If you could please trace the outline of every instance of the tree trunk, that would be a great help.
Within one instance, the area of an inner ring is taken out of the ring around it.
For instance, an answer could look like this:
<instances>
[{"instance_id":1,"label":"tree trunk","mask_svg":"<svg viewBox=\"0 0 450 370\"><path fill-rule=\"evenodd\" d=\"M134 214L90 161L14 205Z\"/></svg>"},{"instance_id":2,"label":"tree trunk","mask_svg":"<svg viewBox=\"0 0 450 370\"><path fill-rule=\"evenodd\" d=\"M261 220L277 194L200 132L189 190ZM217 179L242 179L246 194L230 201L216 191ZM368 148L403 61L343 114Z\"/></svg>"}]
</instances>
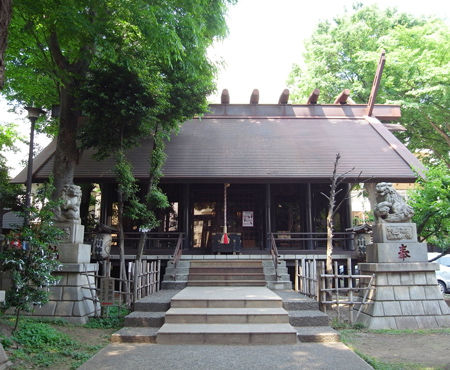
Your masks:
<instances>
[{"instance_id":1,"label":"tree trunk","mask_svg":"<svg viewBox=\"0 0 450 370\"><path fill-rule=\"evenodd\" d=\"M154 131L154 137L153 142L152 149L149 162L150 163L149 180L145 197L147 199L150 194L153 185L154 175L154 153L157 149L157 145L158 125ZM146 231L141 231L136 256L136 261L141 261L145 244L147 239L147 235Z\"/></svg>"},{"instance_id":2,"label":"tree trunk","mask_svg":"<svg viewBox=\"0 0 450 370\"><path fill-rule=\"evenodd\" d=\"M118 195L118 224L119 232L118 230L119 237L119 241L120 263L120 278L125 280L126 279L125 272L125 258L124 239L124 235L123 218L124 208L123 193L120 189L120 185L119 183L119 188L117 193Z\"/></svg>"},{"instance_id":3,"label":"tree trunk","mask_svg":"<svg viewBox=\"0 0 450 370\"><path fill-rule=\"evenodd\" d=\"M75 165L78 161L79 151L76 145L76 141L78 126L78 121L80 114L77 101L75 97L75 91L74 87L70 85L66 85L61 88L60 95L60 100L61 106L59 128L57 143L54 159L53 172L55 190L52 197L56 200L60 197L62 189L64 185L73 183Z\"/></svg>"},{"instance_id":4,"label":"tree trunk","mask_svg":"<svg viewBox=\"0 0 450 370\"><path fill-rule=\"evenodd\" d=\"M5 73L4 56L7 46L8 33L8 29L12 14L12 0L0 0L0 90L3 88L5 79Z\"/></svg>"}]
</instances>

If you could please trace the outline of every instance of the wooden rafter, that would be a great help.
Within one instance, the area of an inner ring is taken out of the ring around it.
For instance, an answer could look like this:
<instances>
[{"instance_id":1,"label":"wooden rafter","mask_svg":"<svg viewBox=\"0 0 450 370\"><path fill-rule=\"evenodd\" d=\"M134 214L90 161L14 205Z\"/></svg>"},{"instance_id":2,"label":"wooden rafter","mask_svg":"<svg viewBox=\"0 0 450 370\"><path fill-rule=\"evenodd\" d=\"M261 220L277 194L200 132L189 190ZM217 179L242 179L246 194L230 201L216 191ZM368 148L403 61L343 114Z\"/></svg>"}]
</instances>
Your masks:
<instances>
[{"instance_id":1,"label":"wooden rafter","mask_svg":"<svg viewBox=\"0 0 450 370\"><path fill-rule=\"evenodd\" d=\"M309 97L307 101L307 104L317 104L319 95L320 94L320 90L317 88L313 90Z\"/></svg>"},{"instance_id":2,"label":"wooden rafter","mask_svg":"<svg viewBox=\"0 0 450 370\"><path fill-rule=\"evenodd\" d=\"M348 89L344 89L336 98L334 102L334 104L347 104L349 96L350 96L350 90Z\"/></svg>"},{"instance_id":3,"label":"wooden rafter","mask_svg":"<svg viewBox=\"0 0 450 370\"><path fill-rule=\"evenodd\" d=\"M289 91L288 89L284 89L280 96L278 103L278 104L282 104L284 105L288 103L289 97Z\"/></svg>"},{"instance_id":4,"label":"wooden rafter","mask_svg":"<svg viewBox=\"0 0 450 370\"><path fill-rule=\"evenodd\" d=\"M380 57L377 68L374 78L372 87L367 107L367 115L370 116L372 115L375 102L382 75L383 70L386 59L385 55L385 51L382 51Z\"/></svg>"}]
</instances>

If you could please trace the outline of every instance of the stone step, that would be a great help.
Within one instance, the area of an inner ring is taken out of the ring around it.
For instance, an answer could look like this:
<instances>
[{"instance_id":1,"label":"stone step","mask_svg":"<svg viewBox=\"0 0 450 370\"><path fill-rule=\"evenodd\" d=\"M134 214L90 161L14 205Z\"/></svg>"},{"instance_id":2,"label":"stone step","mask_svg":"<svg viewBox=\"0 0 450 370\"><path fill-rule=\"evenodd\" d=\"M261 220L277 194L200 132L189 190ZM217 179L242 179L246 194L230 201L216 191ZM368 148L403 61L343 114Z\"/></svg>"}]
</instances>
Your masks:
<instances>
[{"instance_id":1,"label":"stone step","mask_svg":"<svg viewBox=\"0 0 450 370\"><path fill-rule=\"evenodd\" d=\"M166 312L154 312L138 311L134 311L125 317L124 322L124 327L154 327L158 328L162 326L165 322L165 318Z\"/></svg>"},{"instance_id":2,"label":"stone step","mask_svg":"<svg viewBox=\"0 0 450 370\"><path fill-rule=\"evenodd\" d=\"M163 280L163 281L167 282L176 281L187 281L189 275L187 274L165 274Z\"/></svg>"},{"instance_id":3,"label":"stone step","mask_svg":"<svg viewBox=\"0 0 450 370\"><path fill-rule=\"evenodd\" d=\"M306 296L294 291L290 290L274 290L274 292L280 296L283 300L283 306L287 311L310 310L319 310L319 306L318 302L314 299Z\"/></svg>"},{"instance_id":4,"label":"stone step","mask_svg":"<svg viewBox=\"0 0 450 370\"><path fill-rule=\"evenodd\" d=\"M195 261L191 261L190 268L205 267L203 266L211 267L223 268L246 267L262 267L262 262L259 260L197 260Z\"/></svg>"},{"instance_id":5,"label":"stone step","mask_svg":"<svg viewBox=\"0 0 450 370\"><path fill-rule=\"evenodd\" d=\"M297 335L298 339L302 342L314 342L331 343L340 341L340 334L335 330L330 327L326 326L320 326L316 327L312 326L313 327L294 327L297 331Z\"/></svg>"},{"instance_id":6,"label":"stone step","mask_svg":"<svg viewBox=\"0 0 450 370\"><path fill-rule=\"evenodd\" d=\"M280 280L270 281L271 280L267 281L267 287L274 290L285 289L292 289L292 285L291 281L287 280Z\"/></svg>"},{"instance_id":7,"label":"stone step","mask_svg":"<svg viewBox=\"0 0 450 370\"><path fill-rule=\"evenodd\" d=\"M187 286L266 286L266 281L264 280L190 280L187 282Z\"/></svg>"},{"instance_id":8,"label":"stone step","mask_svg":"<svg viewBox=\"0 0 450 370\"><path fill-rule=\"evenodd\" d=\"M180 274L185 274L185 275L189 274L190 269L188 268L181 268L167 267L165 271L166 276L167 275Z\"/></svg>"},{"instance_id":9,"label":"stone step","mask_svg":"<svg viewBox=\"0 0 450 370\"><path fill-rule=\"evenodd\" d=\"M293 344L297 343L297 332L293 327L288 324L171 324L165 323L158 332L157 337L157 344L232 344L236 345L247 344Z\"/></svg>"},{"instance_id":10,"label":"stone step","mask_svg":"<svg viewBox=\"0 0 450 370\"><path fill-rule=\"evenodd\" d=\"M263 273L249 273L239 272L241 273L227 272L220 273L216 272L211 272L207 273L190 273L188 281L195 280L265 280L265 277Z\"/></svg>"},{"instance_id":11,"label":"stone step","mask_svg":"<svg viewBox=\"0 0 450 370\"><path fill-rule=\"evenodd\" d=\"M163 312L167 311L170 307L170 303L173 296L180 292L180 290L168 290L164 289L157 292L151 295L137 301L134 305L134 311L144 311L148 312L152 311L157 312Z\"/></svg>"},{"instance_id":12,"label":"stone step","mask_svg":"<svg viewBox=\"0 0 450 370\"><path fill-rule=\"evenodd\" d=\"M288 311L289 317L289 323L293 326L300 327L323 326L329 326L329 317L324 313L318 310L300 310L298 311Z\"/></svg>"},{"instance_id":13,"label":"stone step","mask_svg":"<svg viewBox=\"0 0 450 370\"><path fill-rule=\"evenodd\" d=\"M186 287L187 285L187 280L182 280L180 281L163 281L161 284L161 288L165 290L180 290Z\"/></svg>"},{"instance_id":14,"label":"stone step","mask_svg":"<svg viewBox=\"0 0 450 370\"><path fill-rule=\"evenodd\" d=\"M128 327L124 327L119 330L111 335L111 342L116 343L156 343L157 334L158 328L146 327L142 328L132 327L133 328Z\"/></svg>"},{"instance_id":15,"label":"stone step","mask_svg":"<svg viewBox=\"0 0 450 370\"><path fill-rule=\"evenodd\" d=\"M253 287L245 286L239 287L233 286L231 287L188 287L177 294L172 298L171 307L180 308L194 308L199 307L208 308L239 308L254 307L259 308L282 307L282 299L272 291L264 287Z\"/></svg>"},{"instance_id":16,"label":"stone step","mask_svg":"<svg viewBox=\"0 0 450 370\"><path fill-rule=\"evenodd\" d=\"M206 323L204 324L215 323L243 324L250 323L288 323L289 319L287 311L279 307L275 308L171 308L166 314L166 323Z\"/></svg>"},{"instance_id":17,"label":"stone step","mask_svg":"<svg viewBox=\"0 0 450 370\"><path fill-rule=\"evenodd\" d=\"M189 273L214 273L218 274L225 273L263 273L263 271L262 267L250 267L246 266L230 267L220 267L203 266L199 267L191 267L189 271Z\"/></svg>"}]
</instances>

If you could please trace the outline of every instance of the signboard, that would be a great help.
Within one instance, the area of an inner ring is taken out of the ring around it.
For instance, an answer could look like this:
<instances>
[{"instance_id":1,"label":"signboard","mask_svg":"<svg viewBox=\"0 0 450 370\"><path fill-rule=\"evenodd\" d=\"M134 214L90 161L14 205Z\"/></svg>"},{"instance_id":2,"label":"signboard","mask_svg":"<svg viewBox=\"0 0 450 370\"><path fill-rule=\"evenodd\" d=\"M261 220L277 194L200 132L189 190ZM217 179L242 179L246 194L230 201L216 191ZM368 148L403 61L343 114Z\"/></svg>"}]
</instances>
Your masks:
<instances>
[{"instance_id":1,"label":"signboard","mask_svg":"<svg viewBox=\"0 0 450 370\"><path fill-rule=\"evenodd\" d=\"M242 226L245 227L253 227L254 225L254 212L252 211L243 211L242 214Z\"/></svg>"}]
</instances>

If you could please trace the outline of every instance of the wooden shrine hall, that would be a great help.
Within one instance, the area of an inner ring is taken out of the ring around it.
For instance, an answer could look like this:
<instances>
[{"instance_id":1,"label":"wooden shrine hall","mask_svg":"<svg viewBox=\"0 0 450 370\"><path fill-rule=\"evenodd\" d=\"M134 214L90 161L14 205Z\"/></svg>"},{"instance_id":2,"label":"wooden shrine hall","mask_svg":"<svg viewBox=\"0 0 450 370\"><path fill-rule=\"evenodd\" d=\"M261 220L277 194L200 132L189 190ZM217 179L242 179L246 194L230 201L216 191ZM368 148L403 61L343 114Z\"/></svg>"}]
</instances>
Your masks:
<instances>
[{"instance_id":1,"label":"wooden shrine hall","mask_svg":"<svg viewBox=\"0 0 450 370\"><path fill-rule=\"evenodd\" d=\"M226 224L231 243L223 252L268 253L274 241L280 253L325 253L328 201L322 193L328 194L336 154L340 153L339 173L345 173L344 188L362 180L373 182L414 182L416 177L412 168L421 168L421 164L391 132L404 128L391 122L400 118L400 107L396 105L352 104L349 91L345 89L332 104L318 104L319 91L315 89L306 104L288 104L289 90L284 90L277 104L258 104L259 96L258 89L252 92L249 104L231 104L228 90L223 90L221 104L211 104L206 115L189 120L182 125L179 133L173 136L166 146L167 159L163 168L162 189L168 196L170 207L162 213L159 229L150 231L146 254L172 254L177 241L182 239L184 254L208 254L220 251L220 238L224 230L224 202L226 194ZM86 150L81 156L75 171L75 184L92 183L99 184L101 191L100 223L112 226L116 223L116 188L112 158L98 161L92 157L92 151ZM336 216L336 250L351 253L355 249L352 233L345 230L352 226L350 201L345 199ZM135 148L128 151L127 156L132 164L135 177L143 184L148 177L148 160L152 143L149 138ZM54 141L38 155L33 165L33 182L42 182L51 176L55 146ZM125 225L126 255L135 253L138 237L137 226L128 221ZM22 183L26 181L26 169L12 181Z\"/></svg>"}]
</instances>

